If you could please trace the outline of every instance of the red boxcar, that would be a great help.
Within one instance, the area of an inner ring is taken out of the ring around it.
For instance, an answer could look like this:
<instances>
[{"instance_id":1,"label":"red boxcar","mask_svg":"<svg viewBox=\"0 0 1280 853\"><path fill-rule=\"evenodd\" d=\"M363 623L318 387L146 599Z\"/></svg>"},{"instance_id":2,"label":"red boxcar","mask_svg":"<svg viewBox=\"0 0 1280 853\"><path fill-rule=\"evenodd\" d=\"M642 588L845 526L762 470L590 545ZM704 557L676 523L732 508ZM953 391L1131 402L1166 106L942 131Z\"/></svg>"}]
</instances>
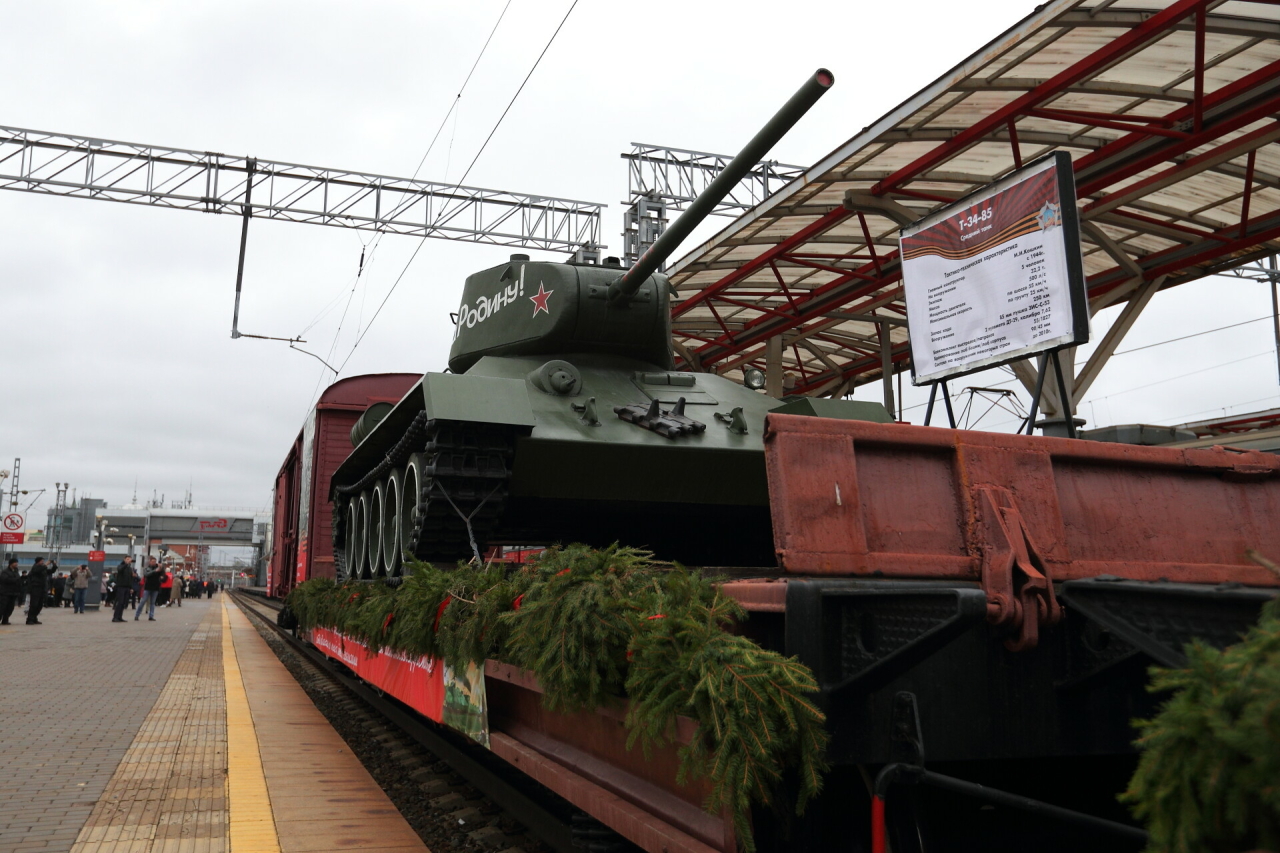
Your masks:
<instances>
[{"instance_id":1,"label":"red boxcar","mask_svg":"<svg viewBox=\"0 0 1280 853\"><path fill-rule=\"evenodd\" d=\"M294 442L277 476L274 489L272 547L268 570L268 588L272 596L284 596L295 584L313 577L335 577L335 569L331 546L332 507L327 497L331 474L351 452L350 430L363 411L375 402L397 403L420 378L422 374L388 373L356 376L335 382L323 392Z\"/></svg>"}]
</instances>

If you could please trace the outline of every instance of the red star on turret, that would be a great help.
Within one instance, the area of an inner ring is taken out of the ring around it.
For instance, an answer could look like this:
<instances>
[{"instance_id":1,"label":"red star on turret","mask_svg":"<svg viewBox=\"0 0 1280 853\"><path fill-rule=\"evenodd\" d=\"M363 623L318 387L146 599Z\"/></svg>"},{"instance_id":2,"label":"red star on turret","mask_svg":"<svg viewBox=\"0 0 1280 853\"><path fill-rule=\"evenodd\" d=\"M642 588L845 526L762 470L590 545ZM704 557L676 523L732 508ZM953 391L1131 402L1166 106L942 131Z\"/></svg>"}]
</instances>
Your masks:
<instances>
[{"instance_id":1,"label":"red star on turret","mask_svg":"<svg viewBox=\"0 0 1280 853\"><path fill-rule=\"evenodd\" d=\"M533 317L540 311L550 314L547 302L549 297L555 291L546 291L540 281L538 294L529 297L535 306Z\"/></svg>"}]
</instances>

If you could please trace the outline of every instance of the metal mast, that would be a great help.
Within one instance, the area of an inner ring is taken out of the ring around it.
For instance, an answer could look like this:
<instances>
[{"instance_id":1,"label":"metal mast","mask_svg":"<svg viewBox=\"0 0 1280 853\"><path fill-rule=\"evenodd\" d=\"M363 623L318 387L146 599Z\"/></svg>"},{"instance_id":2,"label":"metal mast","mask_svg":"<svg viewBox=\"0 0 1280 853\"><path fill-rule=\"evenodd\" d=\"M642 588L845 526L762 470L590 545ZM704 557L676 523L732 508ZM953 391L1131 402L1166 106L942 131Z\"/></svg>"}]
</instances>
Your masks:
<instances>
[{"instance_id":1,"label":"metal mast","mask_svg":"<svg viewBox=\"0 0 1280 853\"><path fill-rule=\"evenodd\" d=\"M620 155L628 162L628 207L624 213L624 261L629 267L656 241L668 224L668 211L683 211L720 175L732 160L732 156L632 142L632 151ZM751 169L711 211L711 215L736 216L758 204L778 189L803 173L803 167L764 160Z\"/></svg>"},{"instance_id":2,"label":"metal mast","mask_svg":"<svg viewBox=\"0 0 1280 853\"><path fill-rule=\"evenodd\" d=\"M46 545L47 553L50 559L56 561L62 548L62 529L65 516L66 504L66 495L69 488L69 483L55 483L56 491L56 497L53 515L53 521Z\"/></svg>"}]
</instances>

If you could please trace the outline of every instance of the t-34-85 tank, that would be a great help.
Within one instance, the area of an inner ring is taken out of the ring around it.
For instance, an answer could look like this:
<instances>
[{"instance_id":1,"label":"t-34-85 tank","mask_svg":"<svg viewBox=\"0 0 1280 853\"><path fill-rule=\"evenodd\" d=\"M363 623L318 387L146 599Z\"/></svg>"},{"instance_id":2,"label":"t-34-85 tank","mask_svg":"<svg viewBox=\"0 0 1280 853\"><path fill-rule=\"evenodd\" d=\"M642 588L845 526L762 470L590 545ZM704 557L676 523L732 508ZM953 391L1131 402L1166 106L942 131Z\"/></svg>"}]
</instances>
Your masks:
<instances>
[{"instance_id":1,"label":"t-34-85 tank","mask_svg":"<svg viewBox=\"0 0 1280 853\"><path fill-rule=\"evenodd\" d=\"M659 557L706 565L765 565L774 562L762 439L766 412L809 412L808 400L788 405L718 375L674 371L668 278L656 271L696 226L833 83L832 74L819 69L629 271L609 262L602 266L530 261L524 254L467 278L446 373L428 373L396 406L371 407L352 430L354 450L332 477L336 556L346 575L363 578L397 574L405 551L434 562L481 555L488 545L579 541L600 546L616 541L652 549ZM887 412L876 404L821 400L824 415L887 421Z\"/></svg>"}]
</instances>

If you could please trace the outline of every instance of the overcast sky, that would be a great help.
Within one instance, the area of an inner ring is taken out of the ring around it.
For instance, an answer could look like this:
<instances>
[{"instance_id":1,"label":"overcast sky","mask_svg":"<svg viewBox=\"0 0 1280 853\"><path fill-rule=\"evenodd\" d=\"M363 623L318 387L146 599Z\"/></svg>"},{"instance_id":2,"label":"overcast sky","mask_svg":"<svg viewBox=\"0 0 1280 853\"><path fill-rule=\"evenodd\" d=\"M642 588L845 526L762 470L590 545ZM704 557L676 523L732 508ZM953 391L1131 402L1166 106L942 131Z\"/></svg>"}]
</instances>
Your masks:
<instances>
[{"instance_id":1,"label":"overcast sky","mask_svg":"<svg viewBox=\"0 0 1280 853\"><path fill-rule=\"evenodd\" d=\"M52 490L55 480L115 504L162 493L172 500L191 486L199 505L268 507L274 475L318 392L332 377L319 363L278 343L229 338L239 226L235 217L0 192L0 469L21 456L23 488ZM455 2L60 2L8 3L0 45L9 72L0 79L0 124L402 176L412 175L506 0ZM838 84L770 155L783 162L810 165L1033 9L1029 2L953 3L705 2L582 0L467 180L470 185L609 203L604 238L618 254L626 172L619 155L635 141L733 154L819 64L833 69ZM255 334L305 337L311 347L342 361L420 241L387 236L369 261L340 332L338 325L368 233L310 225L256 221L251 224L240 329ZM1276 405L1280 397L1269 323L1258 323L1117 357L1080 407L1091 426L1131 422L1172 423ZM443 370L463 278L505 259L511 250L430 239L342 373ZM458 180L571 2L514 1L420 177ZM1267 315L1271 304L1264 285L1218 278L1158 296L1121 350ZM993 415L982 424L1009 430L1009 419ZM962 384L994 384L1002 377L990 374ZM1099 338L1114 311L1094 319ZM857 396L879 399L876 385ZM907 406L924 398L908 388Z\"/></svg>"}]
</instances>

